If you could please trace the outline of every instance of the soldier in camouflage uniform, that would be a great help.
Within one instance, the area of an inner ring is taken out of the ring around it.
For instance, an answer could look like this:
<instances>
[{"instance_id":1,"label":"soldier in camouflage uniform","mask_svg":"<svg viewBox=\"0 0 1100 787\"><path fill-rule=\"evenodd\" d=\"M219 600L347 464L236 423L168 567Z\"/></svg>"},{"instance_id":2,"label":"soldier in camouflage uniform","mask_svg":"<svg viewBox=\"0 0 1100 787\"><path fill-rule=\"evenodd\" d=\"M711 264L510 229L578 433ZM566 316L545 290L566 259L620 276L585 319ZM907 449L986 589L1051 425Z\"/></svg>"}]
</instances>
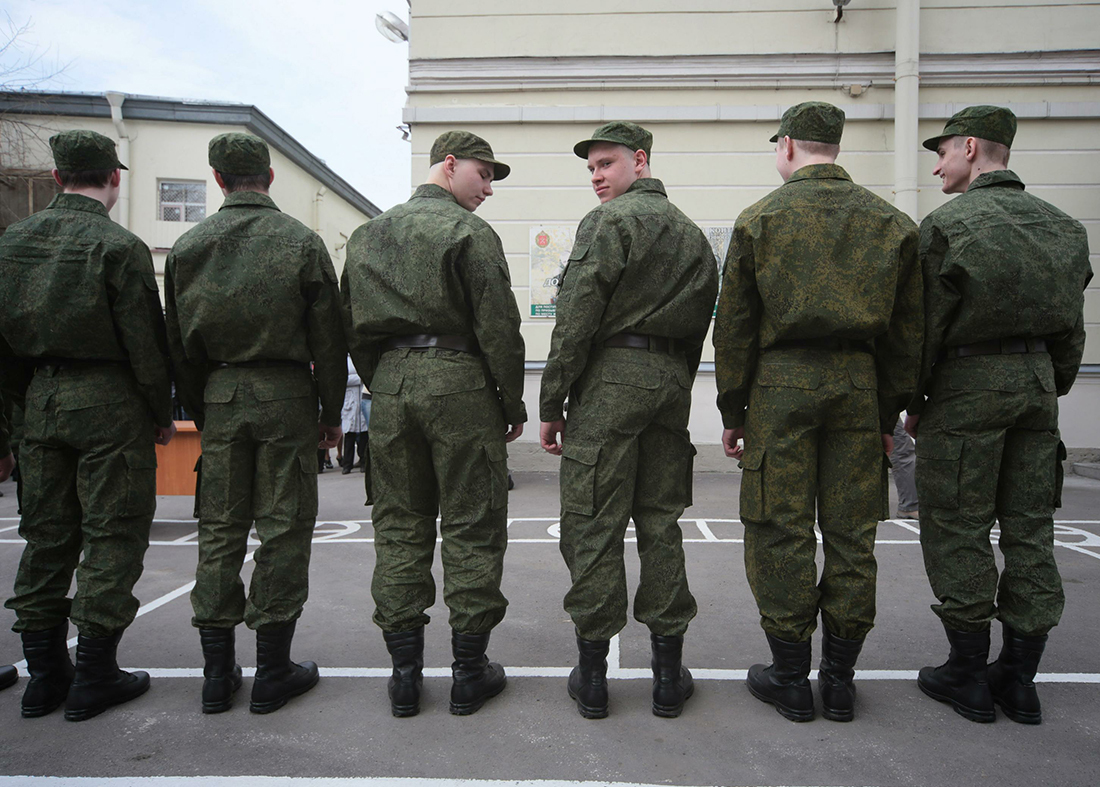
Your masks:
<instances>
[{"instance_id":1,"label":"soldier in camouflage uniform","mask_svg":"<svg viewBox=\"0 0 1100 787\"><path fill-rule=\"evenodd\" d=\"M25 432L20 455L21 472L25 480L20 534L26 541L9 606L15 612L31 679L22 698L22 716L42 716L66 701L66 719L83 720L147 691L149 674L121 672L116 663L117 644L139 608L131 589L141 575L156 503L155 442L166 445L174 433L165 329L151 255L140 239L112 222L107 213L117 200L122 175L113 140L91 131L65 131L49 139L56 166L53 175L63 190L46 209L10 227L0 240L0 357L4 386L25 399ZM79 630L75 679L66 643L69 618ZM77 590L71 601L67 597L75 568Z\"/></svg>"},{"instance_id":2,"label":"soldier in camouflage uniform","mask_svg":"<svg viewBox=\"0 0 1100 787\"><path fill-rule=\"evenodd\" d=\"M920 393L910 406L907 427L917 440L917 484L921 505L921 543L931 587L940 603L932 607L944 625L952 649L945 665L921 669L918 684L927 695L950 704L965 718L992 723L995 703L1015 722L1039 724L1042 712L1033 681L1049 632L1059 621L1065 599L1053 552L1053 511L1060 503L1064 446L1059 439L1057 398L1070 391L1082 359L1085 337L1082 292L1092 276L1085 227L1061 211L1024 191L1024 183L1006 166L1017 123L1009 109L977 105L956 113L940 135L923 143L939 155L934 173L942 177L944 193L961 195L929 214L920 227L920 253L924 274L926 325ZM997 661L987 667L991 618L1001 620L1004 646ZM999 578L989 534L999 520L1004 569Z\"/></svg>"},{"instance_id":3,"label":"soldier in camouflage uniform","mask_svg":"<svg viewBox=\"0 0 1100 787\"><path fill-rule=\"evenodd\" d=\"M634 617L650 629L654 674L652 710L658 716L677 717L694 689L690 672L682 666L683 637L697 609L687 581L679 517L691 501L693 448L687 428L692 388L717 294L717 267L712 249L700 229L668 200L663 184L650 173L651 133L634 123L612 122L575 146L574 153L587 162L601 204L582 219L558 295L557 320L540 392L542 448L561 457L561 549L573 582L563 602L575 625L580 657L567 685L582 717L599 719L609 714L605 664L610 640L626 625L627 593L623 555L625 530L633 517L642 573L634 601ZM562 416L569 396L569 422Z\"/></svg>"},{"instance_id":4,"label":"soldier in camouflage uniform","mask_svg":"<svg viewBox=\"0 0 1100 787\"><path fill-rule=\"evenodd\" d=\"M10 477L15 464L15 459L9 443L10 437L10 421L7 414L7 402L2 390L0 390L0 482L6 481ZM16 683L18 679L18 673L15 667L10 665L0 666L0 689L8 688Z\"/></svg>"},{"instance_id":5,"label":"soldier in camouflage uniform","mask_svg":"<svg viewBox=\"0 0 1100 787\"><path fill-rule=\"evenodd\" d=\"M745 527L745 567L773 656L773 666L753 665L747 683L753 694L795 722L814 718L814 698L809 682L812 637L820 611L824 628L819 680L825 718L846 722L854 717L853 667L875 617L876 563L873 551L877 522L888 517L887 457L900 411L916 388L922 332L921 281L917 257L917 226L903 213L852 181L836 163L844 121L843 111L823 102L805 102L785 111L776 137L777 168L786 183L740 214L726 259L714 333L718 402L725 428L723 441L727 455L742 460L740 515ZM824 569L817 579L815 518L823 538Z\"/></svg>"},{"instance_id":6,"label":"soldier in camouflage uniform","mask_svg":"<svg viewBox=\"0 0 1100 787\"><path fill-rule=\"evenodd\" d=\"M376 561L372 584L375 623L381 628L394 665L388 689L394 716L417 714L422 680L425 610L434 603L435 589L431 568L436 540L436 516L441 516L444 599L449 609L454 661L450 711L458 716L473 713L505 687L504 668L485 657L491 630L503 619L507 602L500 590L507 536L507 443L519 436L527 416L523 402L524 344L519 331L520 320L501 243L493 229L472 213L492 192L492 181L506 178L510 167L496 160L487 142L466 131L442 133L430 150L431 174L409 199L358 228L349 240L341 287L350 350L355 365L372 394L371 433L371 484Z\"/></svg>"},{"instance_id":7,"label":"soldier in camouflage uniform","mask_svg":"<svg viewBox=\"0 0 1100 787\"><path fill-rule=\"evenodd\" d=\"M317 509L317 450L337 444L347 368L336 273L322 239L298 221L282 213L267 193L274 176L266 143L243 132L216 136L209 144L209 162L226 199L219 211L179 238L168 257L165 276L168 335L181 403L203 433L198 568L191 600L205 660L202 708L206 714L228 710L242 679L234 648L234 627L242 621L257 632L257 669L249 710L270 713L317 684L318 670L314 662L292 663L289 655L295 627L308 595L308 565ZM240 576L252 524L261 543L255 552L255 566L247 599Z\"/></svg>"}]
</instances>

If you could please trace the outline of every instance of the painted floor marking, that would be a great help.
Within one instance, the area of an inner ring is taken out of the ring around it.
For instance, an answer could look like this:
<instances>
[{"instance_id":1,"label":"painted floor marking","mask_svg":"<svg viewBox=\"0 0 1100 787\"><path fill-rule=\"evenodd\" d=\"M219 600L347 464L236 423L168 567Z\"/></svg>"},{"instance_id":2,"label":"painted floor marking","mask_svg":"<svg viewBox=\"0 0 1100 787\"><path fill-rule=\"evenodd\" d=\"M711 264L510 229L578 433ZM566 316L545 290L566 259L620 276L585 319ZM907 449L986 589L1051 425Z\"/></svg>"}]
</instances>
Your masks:
<instances>
[{"instance_id":1,"label":"painted floor marking","mask_svg":"<svg viewBox=\"0 0 1100 787\"><path fill-rule=\"evenodd\" d=\"M612 781L532 780L494 780L431 778L343 777L199 776L111 777L74 777L16 776L0 776L0 787L260 787L301 787L305 785L320 787L666 787L662 785Z\"/></svg>"}]
</instances>

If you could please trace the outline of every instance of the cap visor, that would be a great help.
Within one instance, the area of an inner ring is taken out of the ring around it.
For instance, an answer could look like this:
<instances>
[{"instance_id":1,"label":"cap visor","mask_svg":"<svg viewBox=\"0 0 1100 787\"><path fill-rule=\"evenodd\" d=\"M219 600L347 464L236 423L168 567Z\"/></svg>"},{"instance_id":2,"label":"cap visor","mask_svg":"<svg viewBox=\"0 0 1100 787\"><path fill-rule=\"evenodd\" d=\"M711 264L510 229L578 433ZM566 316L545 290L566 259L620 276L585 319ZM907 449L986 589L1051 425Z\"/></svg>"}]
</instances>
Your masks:
<instances>
[{"instance_id":1,"label":"cap visor","mask_svg":"<svg viewBox=\"0 0 1100 787\"><path fill-rule=\"evenodd\" d=\"M777 133L771 137L769 141L772 143L776 143L777 142L779 137Z\"/></svg>"},{"instance_id":2,"label":"cap visor","mask_svg":"<svg viewBox=\"0 0 1100 787\"><path fill-rule=\"evenodd\" d=\"M492 160L494 167L494 181L499 181L505 179L509 175L511 170L510 166L496 160Z\"/></svg>"},{"instance_id":3,"label":"cap visor","mask_svg":"<svg viewBox=\"0 0 1100 787\"><path fill-rule=\"evenodd\" d=\"M941 135L925 140L922 144L923 147L933 152L937 151L940 140L944 139L946 135Z\"/></svg>"},{"instance_id":4,"label":"cap visor","mask_svg":"<svg viewBox=\"0 0 1100 787\"><path fill-rule=\"evenodd\" d=\"M119 162L118 169L123 170L127 170L130 169L126 166L120 163Z\"/></svg>"},{"instance_id":5,"label":"cap visor","mask_svg":"<svg viewBox=\"0 0 1100 787\"><path fill-rule=\"evenodd\" d=\"M591 139L587 139L576 144L573 148L575 155L583 159L587 159L589 148L596 140Z\"/></svg>"}]
</instances>

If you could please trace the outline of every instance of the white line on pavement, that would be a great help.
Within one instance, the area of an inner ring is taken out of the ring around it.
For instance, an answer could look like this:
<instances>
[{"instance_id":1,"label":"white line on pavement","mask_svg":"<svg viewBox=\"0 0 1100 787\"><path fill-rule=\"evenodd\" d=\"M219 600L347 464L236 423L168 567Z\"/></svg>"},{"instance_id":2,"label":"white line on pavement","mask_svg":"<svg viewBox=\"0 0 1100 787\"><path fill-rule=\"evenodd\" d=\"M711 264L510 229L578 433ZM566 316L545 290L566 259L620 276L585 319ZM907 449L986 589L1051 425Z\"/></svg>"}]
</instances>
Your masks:
<instances>
[{"instance_id":1,"label":"white line on pavement","mask_svg":"<svg viewBox=\"0 0 1100 787\"><path fill-rule=\"evenodd\" d=\"M141 787L299 787L306 785L321 787L448 787L662 787L654 784L606 781L528 780L495 780L427 778L345 777L280 777L258 776L217 777L197 776L108 777L0 776L0 787L129 787L133 785Z\"/></svg>"}]
</instances>

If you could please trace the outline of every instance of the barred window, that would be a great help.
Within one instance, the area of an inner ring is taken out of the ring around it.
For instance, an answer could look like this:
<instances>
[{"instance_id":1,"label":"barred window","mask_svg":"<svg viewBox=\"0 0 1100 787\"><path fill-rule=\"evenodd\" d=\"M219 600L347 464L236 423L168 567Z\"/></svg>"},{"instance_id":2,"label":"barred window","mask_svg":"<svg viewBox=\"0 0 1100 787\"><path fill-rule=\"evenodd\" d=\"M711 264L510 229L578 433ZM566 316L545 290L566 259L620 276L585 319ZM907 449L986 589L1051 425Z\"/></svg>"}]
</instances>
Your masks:
<instances>
[{"instance_id":1,"label":"barred window","mask_svg":"<svg viewBox=\"0 0 1100 787\"><path fill-rule=\"evenodd\" d=\"M159 205L158 216L161 221L182 221L194 223L204 220L206 213L206 183L186 181L159 181Z\"/></svg>"}]
</instances>

